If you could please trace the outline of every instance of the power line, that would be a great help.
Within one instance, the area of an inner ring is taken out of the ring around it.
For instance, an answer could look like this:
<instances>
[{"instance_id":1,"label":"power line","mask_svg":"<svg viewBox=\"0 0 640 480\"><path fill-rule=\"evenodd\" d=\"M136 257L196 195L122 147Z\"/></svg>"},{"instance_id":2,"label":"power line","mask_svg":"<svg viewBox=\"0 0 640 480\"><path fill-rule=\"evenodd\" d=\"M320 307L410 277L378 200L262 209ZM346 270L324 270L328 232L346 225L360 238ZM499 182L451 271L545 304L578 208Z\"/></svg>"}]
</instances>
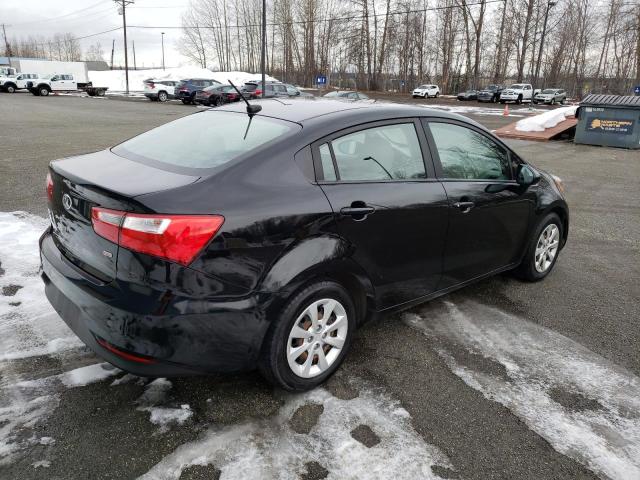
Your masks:
<instances>
[{"instance_id":1,"label":"power line","mask_svg":"<svg viewBox=\"0 0 640 480\"><path fill-rule=\"evenodd\" d=\"M111 29L83 36L70 38L65 38L58 40L54 40L43 42L36 42L32 43L27 41L28 42L21 42L34 46L46 46L60 44L66 42L72 41L76 41L97 36L104 34L109 33L120 30L124 27L115 27Z\"/></svg>"},{"instance_id":2,"label":"power line","mask_svg":"<svg viewBox=\"0 0 640 480\"><path fill-rule=\"evenodd\" d=\"M267 26L284 26L300 24L320 23L338 21L345 21L379 17L383 17L387 15L403 15L415 13L422 13L430 11L446 10L452 8L460 8L460 5L446 5L448 6L431 7L422 9L408 10L366 15L357 15L353 16L292 21L288 22L275 22L267 23ZM226 28L230 29L245 28L254 28L263 26L261 24L249 24L210 26L203 26L199 25L191 26L158 26L130 25L129 28L148 29L181 29L185 28L194 29L221 29ZM487 1L474 3L467 3L466 6L470 7L485 4L495 3L499 2L503 4L504 0L485 0Z\"/></svg>"},{"instance_id":3,"label":"power line","mask_svg":"<svg viewBox=\"0 0 640 480\"><path fill-rule=\"evenodd\" d=\"M104 0L103 0L84 8L58 16L46 19L36 20L14 24L14 26L18 26L31 24L38 23L38 24L42 23L56 20L77 14L104 4Z\"/></svg>"}]
</instances>

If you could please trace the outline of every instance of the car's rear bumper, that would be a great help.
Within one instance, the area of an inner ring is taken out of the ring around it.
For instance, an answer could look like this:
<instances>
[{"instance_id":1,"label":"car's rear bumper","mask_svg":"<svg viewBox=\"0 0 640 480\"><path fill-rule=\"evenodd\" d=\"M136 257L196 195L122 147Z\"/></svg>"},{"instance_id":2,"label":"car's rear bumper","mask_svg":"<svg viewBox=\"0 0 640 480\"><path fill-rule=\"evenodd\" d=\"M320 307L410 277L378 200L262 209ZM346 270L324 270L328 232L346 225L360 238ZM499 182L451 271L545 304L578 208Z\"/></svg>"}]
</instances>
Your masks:
<instances>
[{"instance_id":1,"label":"car's rear bumper","mask_svg":"<svg viewBox=\"0 0 640 480\"><path fill-rule=\"evenodd\" d=\"M171 376L215 372L230 372L250 369L254 367L264 335L268 326L266 311L271 300L268 296L257 294L241 298L197 300L174 296L171 301L174 307L166 310L162 307L167 295L171 297L170 285L164 292L137 284L140 293L131 295L136 289L126 290L118 279L108 284L96 282L68 260L56 246L48 230L40 239L42 275L48 300L65 322L81 340L99 356L121 369L141 376ZM156 310L145 313L126 310L121 306L124 295L131 305L149 303L149 295L158 299ZM202 313L179 314L176 309L187 309L189 300L206 303Z\"/></svg>"}]
</instances>

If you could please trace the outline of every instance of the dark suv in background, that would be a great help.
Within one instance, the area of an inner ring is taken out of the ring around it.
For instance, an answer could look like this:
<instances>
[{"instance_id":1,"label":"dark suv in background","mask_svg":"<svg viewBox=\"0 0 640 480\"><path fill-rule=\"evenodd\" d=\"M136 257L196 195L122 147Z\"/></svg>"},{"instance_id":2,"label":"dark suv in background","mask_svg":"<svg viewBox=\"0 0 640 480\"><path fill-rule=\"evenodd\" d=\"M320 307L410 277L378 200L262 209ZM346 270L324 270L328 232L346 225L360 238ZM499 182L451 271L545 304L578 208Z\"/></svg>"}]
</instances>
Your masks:
<instances>
[{"instance_id":1,"label":"dark suv in background","mask_svg":"<svg viewBox=\"0 0 640 480\"><path fill-rule=\"evenodd\" d=\"M477 98L478 102L486 102L497 103L500 98L500 94L505 87L501 85L489 85L482 89L477 92Z\"/></svg>"},{"instance_id":2,"label":"dark suv in background","mask_svg":"<svg viewBox=\"0 0 640 480\"><path fill-rule=\"evenodd\" d=\"M221 85L221 83L212 79L186 79L181 81L175 88L175 98L180 100L185 104L194 104L196 93L208 87Z\"/></svg>"}]
</instances>

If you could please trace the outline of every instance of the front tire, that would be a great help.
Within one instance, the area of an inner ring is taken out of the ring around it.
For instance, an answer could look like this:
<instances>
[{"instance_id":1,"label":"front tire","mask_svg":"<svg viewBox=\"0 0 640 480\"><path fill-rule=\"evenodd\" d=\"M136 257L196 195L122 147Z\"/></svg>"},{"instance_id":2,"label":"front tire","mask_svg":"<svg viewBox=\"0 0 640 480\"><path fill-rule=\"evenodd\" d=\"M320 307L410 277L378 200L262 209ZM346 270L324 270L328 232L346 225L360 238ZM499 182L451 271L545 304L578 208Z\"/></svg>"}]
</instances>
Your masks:
<instances>
[{"instance_id":1,"label":"front tire","mask_svg":"<svg viewBox=\"0 0 640 480\"><path fill-rule=\"evenodd\" d=\"M356 311L349 294L341 285L331 281L322 281L308 286L293 296L288 302L270 328L265 338L258 366L261 373L268 381L286 390L293 391L304 391L314 388L322 383L335 372L347 354L356 325Z\"/></svg>"},{"instance_id":2,"label":"front tire","mask_svg":"<svg viewBox=\"0 0 640 480\"><path fill-rule=\"evenodd\" d=\"M6 92L9 93L15 93L16 90L14 86L12 85L10 85L6 87Z\"/></svg>"},{"instance_id":3,"label":"front tire","mask_svg":"<svg viewBox=\"0 0 640 480\"><path fill-rule=\"evenodd\" d=\"M516 102L519 106L522 102L522 97L521 95L519 96L518 97L516 101Z\"/></svg>"},{"instance_id":4,"label":"front tire","mask_svg":"<svg viewBox=\"0 0 640 480\"><path fill-rule=\"evenodd\" d=\"M44 87L43 87L39 89L39 96L48 96L50 92L48 88Z\"/></svg>"},{"instance_id":5,"label":"front tire","mask_svg":"<svg viewBox=\"0 0 640 480\"><path fill-rule=\"evenodd\" d=\"M558 215L554 213L549 213L542 221L536 229L533 238L529 245L521 264L517 267L514 273L521 279L532 282L538 281L544 278L551 272L554 267L558 257L563 236L563 225Z\"/></svg>"}]
</instances>

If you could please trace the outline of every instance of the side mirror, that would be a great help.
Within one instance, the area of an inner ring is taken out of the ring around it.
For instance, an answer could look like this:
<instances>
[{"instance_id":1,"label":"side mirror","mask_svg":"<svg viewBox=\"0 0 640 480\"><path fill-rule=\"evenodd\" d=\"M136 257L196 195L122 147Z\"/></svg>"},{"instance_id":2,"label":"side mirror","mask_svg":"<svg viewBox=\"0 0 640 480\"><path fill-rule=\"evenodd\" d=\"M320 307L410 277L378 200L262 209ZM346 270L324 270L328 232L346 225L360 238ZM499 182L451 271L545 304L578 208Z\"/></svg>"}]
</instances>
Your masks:
<instances>
[{"instance_id":1,"label":"side mirror","mask_svg":"<svg viewBox=\"0 0 640 480\"><path fill-rule=\"evenodd\" d=\"M522 186L527 187L534 183L538 180L538 176L530 166L525 164L520 164L518 168L516 179L517 183Z\"/></svg>"}]
</instances>

